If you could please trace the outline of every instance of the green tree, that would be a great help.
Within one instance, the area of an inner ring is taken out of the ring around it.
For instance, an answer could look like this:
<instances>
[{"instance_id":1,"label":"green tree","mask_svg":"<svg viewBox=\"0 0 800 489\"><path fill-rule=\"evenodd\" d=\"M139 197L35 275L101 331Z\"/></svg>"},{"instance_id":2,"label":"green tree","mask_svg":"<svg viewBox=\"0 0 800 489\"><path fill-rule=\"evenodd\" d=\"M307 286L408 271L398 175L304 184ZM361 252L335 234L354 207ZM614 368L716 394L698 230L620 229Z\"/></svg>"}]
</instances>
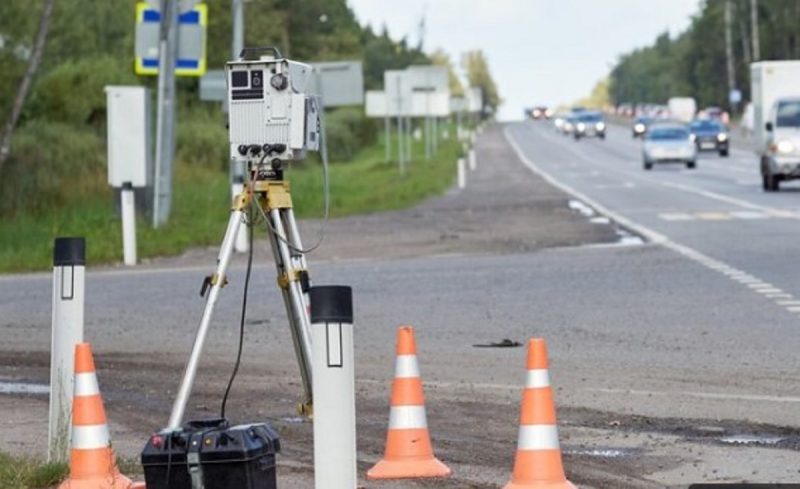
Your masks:
<instances>
[{"instance_id":1,"label":"green tree","mask_svg":"<svg viewBox=\"0 0 800 489\"><path fill-rule=\"evenodd\" d=\"M464 90L460 79L457 74L449 56L446 52L441 49L438 49L431 54L431 61L436 65L446 67L448 71L449 85L450 92L454 96L464 96Z\"/></svg>"},{"instance_id":2,"label":"green tree","mask_svg":"<svg viewBox=\"0 0 800 489\"><path fill-rule=\"evenodd\" d=\"M489 112L494 114L502 101L489 67L485 54L480 50L466 52L463 56L462 63L465 70L469 84L474 87L479 87L483 93L484 113Z\"/></svg>"}]
</instances>

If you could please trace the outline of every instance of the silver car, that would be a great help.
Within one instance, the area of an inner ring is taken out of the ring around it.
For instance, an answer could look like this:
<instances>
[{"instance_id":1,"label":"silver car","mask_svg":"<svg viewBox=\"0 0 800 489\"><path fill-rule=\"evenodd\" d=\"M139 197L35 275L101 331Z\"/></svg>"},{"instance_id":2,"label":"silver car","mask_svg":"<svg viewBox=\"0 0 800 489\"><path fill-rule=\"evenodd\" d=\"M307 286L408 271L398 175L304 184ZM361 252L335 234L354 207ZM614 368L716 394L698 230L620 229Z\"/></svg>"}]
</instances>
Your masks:
<instances>
[{"instance_id":1,"label":"silver car","mask_svg":"<svg viewBox=\"0 0 800 489\"><path fill-rule=\"evenodd\" d=\"M650 171L655 163L678 163L685 164L690 169L696 168L697 147L692 140L690 132L686 126L677 124L660 124L649 128L644 141L643 151L644 169Z\"/></svg>"}]
</instances>

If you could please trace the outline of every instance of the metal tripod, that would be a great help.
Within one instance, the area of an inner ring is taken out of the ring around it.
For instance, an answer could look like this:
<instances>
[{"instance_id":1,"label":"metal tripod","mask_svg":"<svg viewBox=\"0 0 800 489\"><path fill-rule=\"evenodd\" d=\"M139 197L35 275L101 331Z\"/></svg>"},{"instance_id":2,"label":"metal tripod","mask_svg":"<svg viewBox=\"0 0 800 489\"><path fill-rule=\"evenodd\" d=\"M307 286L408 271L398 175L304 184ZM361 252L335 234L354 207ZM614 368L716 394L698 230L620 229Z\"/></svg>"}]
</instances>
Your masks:
<instances>
[{"instance_id":1,"label":"metal tripod","mask_svg":"<svg viewBox=\"0 0 800 489\"><path fill-rule=\"evenodd\" d=\"M311 339L308 292L310 283L306 260L293 210L289 183L283 179L282 171L278 171L274 175L259 180L255 171L251 177L251 182L234 200L224 238L218 255L216 272L204 281L202 293L208 292L206 305L179 390L173 406L167 430L172 431L180 429L190 394L194 383L199 361L220 291L226 284L226 273L233 251L239 227L245 218L247 208L251 205L258 206L267 222L267 232L272 249L278 275L277 281L281 290L287 312L293 342L300 369L304 390L304 397L299 407L300 414L311 415L312 402Z\"/></svg>"}]
</instances>

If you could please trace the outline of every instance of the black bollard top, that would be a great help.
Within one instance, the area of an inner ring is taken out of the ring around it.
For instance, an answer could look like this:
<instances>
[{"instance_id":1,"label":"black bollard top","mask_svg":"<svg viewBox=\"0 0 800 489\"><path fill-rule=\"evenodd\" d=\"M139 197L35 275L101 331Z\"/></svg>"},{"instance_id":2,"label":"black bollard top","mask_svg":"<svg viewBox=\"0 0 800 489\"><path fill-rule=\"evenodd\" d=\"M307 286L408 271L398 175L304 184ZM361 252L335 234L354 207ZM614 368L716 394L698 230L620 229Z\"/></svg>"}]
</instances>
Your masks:
<instances>
[{"instance_id":1,"label":"black bollard top","mask_svg":"<svg viewBox=\"0 0 800 489\"><path fill-rule=\"evenodd\" d=\"M316 286L309 289L311 324L327 322L353 323L353 311L352 288L348 286Z\"/></svg>"},{"instance_id":2,"label":"black bollard top","mask_svg":"<svg viewBox=\"0 0 800 489\"><path fill-rule=\"evenodd\" d=\"M122 186L122 190L133 190L133 186L131 182L123 182Z\"/></svg>"},{"instance_id":3,"label":"black bollard top","mask_svg":"<svg viewBox=\"0 0 800 489\"><path fill-rule=\"evenodd\" d=\"M63 266L68 266L85 265L85 238L81 237L60 237L55 239L53 261L54 267Z\"/></svg>"}]
</instances>

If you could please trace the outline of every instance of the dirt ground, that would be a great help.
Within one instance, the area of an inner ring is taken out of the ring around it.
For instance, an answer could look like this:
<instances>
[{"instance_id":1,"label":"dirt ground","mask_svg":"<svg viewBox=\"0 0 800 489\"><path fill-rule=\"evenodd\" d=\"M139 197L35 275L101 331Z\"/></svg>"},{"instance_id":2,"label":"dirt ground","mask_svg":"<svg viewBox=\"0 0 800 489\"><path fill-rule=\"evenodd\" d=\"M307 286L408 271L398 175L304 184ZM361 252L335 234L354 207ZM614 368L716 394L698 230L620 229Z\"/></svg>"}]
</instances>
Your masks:
<instances>
[{"instance_id":1,"label":"dirt ground","mask_svg":"<svg viewBox=\"0 0 800 489\"><path fill-rule=\"evenodd\" d=\"M470 172L467 190L453 189L414 208L396 212L338 219L328 223L325 244L311 258L311 263L366 260L392 260L428 256L528 253L550 248L616 242L620 231L607 222L593 222L568 207L568 197L522 167L496 126L478 138L478 171ZM559 409L561 440L569 478L582 488L644 489L668 486L662 480L689 482L707 479L729 455L730 445L723 442L724 436L745 432L774 436L781 441L754 450L763 450L790 474L797 470L792 458L773 448L800 443L800 432L776 426L738 424L711 419L654 418L568 406ZM509 479L518 428L505 420L517 418L520 389L495 384L425 382L426 394L439 401L427 407L437 455L454 469L454 476L444 481L362 482L364 487L379 489L436 488L499 488ZM110 419L115 447L123 459L135 460L149 434L167 418L173 398L176 373L183 369L184 356L145 352L133 345L127 354L96 355L103 372L100 380ZM267 358L246 365L237 380L236 417L269 421L279 430L284 448L278 459L280 487L296 489L312 488L312 426L294 414L299 382L292 369L274 369ZM46 450L46 395L0 395L1 450L39 456ZM391 378L384 381L357 379L359 471L362 475L382 454L388 415L387 391ZM45 349L33 350L9 344L0 346L0 381L47 382L49 354ZM230 371L230 359L211 356L201 371L203 381L195 387L192 408L213 418ZM140 270L185 268L213 264L217 249L196 249L180 257L157 259L143 265ZM314 242L319 222L302 222L301 227L308 243ZM759 474L742 466L734 476L745 478ZM271 261L261 245L256 260Z\"/></svg>"}]
</instances>

